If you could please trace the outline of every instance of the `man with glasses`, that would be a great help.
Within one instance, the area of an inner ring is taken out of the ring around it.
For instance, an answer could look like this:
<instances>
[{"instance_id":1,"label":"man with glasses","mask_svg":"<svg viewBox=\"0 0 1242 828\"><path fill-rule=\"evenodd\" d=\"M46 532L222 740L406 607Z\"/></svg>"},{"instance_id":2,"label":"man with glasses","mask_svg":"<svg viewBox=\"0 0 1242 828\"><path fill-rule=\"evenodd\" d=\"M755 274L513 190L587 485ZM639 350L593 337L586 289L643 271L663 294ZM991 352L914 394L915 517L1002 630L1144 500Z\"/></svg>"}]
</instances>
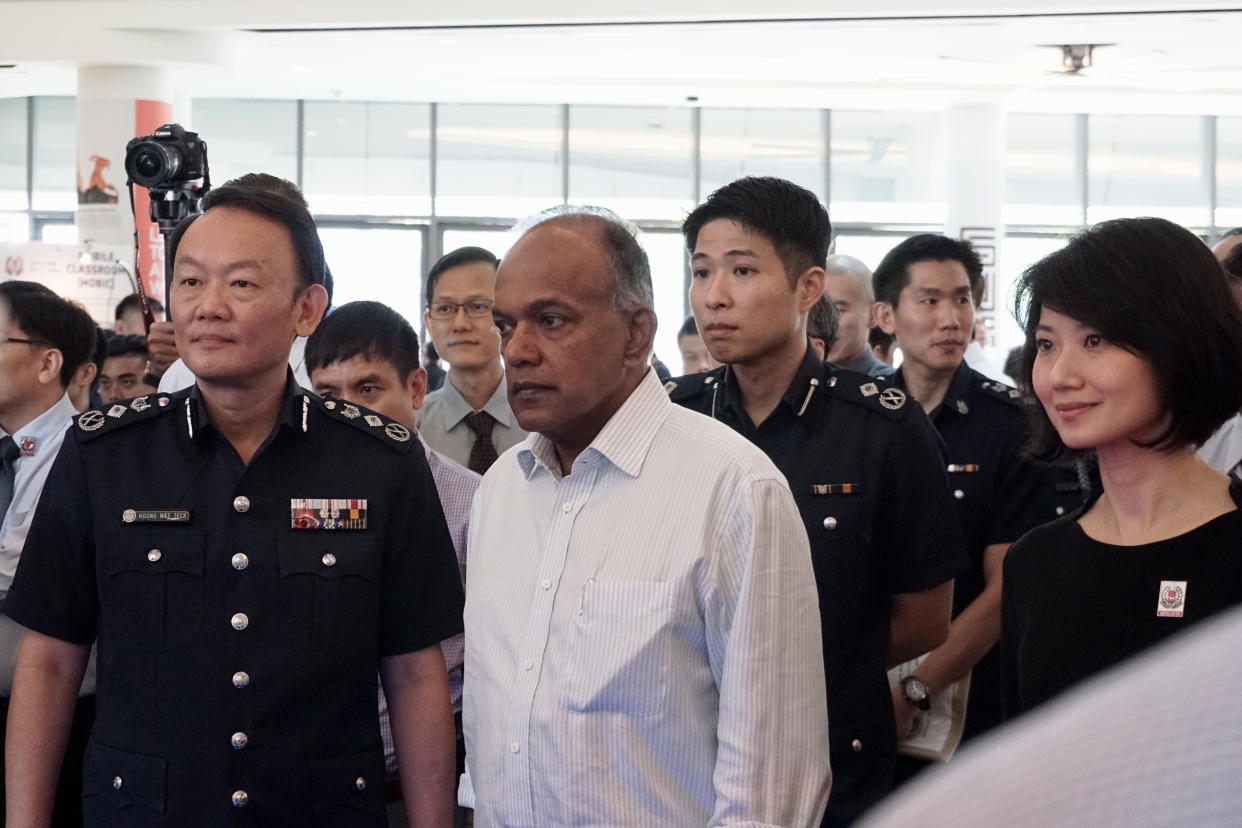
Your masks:
<instances>
[{"instance_id":1,"label":"man with glasses","mask_svg":"<svg viewBox=\"0 0 1242 828\"><path fill-rule=\"evenodd\" d=\"M0 518L0 603L6 598L50 468L73 417L78 414L66 390L80 365L91 359L95 343L95 324L83 309L63 299L44 286L33 282L11 281L0 283ZM94 719L94 673L92 669L79 689L72 731L55 804L56 819L81 822L81 771L86 739ZM0 733L4 730L17 650L24 628L0 614Z\"/></svg>"},{"instance_id":2,"label":"man with glasses","mask_svg":"<svg viewBox=\"0 0 1242 828\"><path fill-rule=\"evenodd\" d=\"M482 475L503 451L523 440L527 433L520 428L509 406L504 385L504 369L500 356L500 338L491 318L498 258L480 247L463 247L446 254L429 270L425 287L427 308L424 317L428 333L440 356L450 364L447 380L440 390L428 394L417 427L428 445L458 463Z\"/></svg>"}]
</instances>

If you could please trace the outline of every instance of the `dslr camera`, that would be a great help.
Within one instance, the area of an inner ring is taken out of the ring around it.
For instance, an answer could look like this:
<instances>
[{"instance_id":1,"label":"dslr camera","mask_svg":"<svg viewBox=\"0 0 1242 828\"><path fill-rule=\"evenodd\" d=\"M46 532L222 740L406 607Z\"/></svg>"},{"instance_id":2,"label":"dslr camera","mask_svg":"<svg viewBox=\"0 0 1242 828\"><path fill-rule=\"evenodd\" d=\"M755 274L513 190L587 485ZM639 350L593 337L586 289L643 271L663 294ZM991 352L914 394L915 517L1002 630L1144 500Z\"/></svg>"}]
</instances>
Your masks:
<instances>
[{"instance_id":1,"label":"dslr camera","mask_svg":"<svg viewBox=\"0 0 1242 828\"><path fill-rule=\"evenodd\" d=\"M187 131L177 123L162 125L151 135L134 138L126 146L125 168L130 181L137 185L153 190L174 190L184 188L207 175L206 145L196 133Z\"/></svg>"}]
</instances>

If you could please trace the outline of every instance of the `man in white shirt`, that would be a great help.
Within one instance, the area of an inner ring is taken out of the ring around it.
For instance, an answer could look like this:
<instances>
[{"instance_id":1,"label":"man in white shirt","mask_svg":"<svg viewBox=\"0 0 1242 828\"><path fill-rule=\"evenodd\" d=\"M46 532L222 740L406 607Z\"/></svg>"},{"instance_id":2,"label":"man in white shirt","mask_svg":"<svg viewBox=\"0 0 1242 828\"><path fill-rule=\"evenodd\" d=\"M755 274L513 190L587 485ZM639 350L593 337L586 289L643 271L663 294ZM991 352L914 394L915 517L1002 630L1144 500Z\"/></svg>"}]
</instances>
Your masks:
<instances>
[{"instance_id":1,"label":"man in white shirt","mask_svg":"<svg viewBox=\"0 0 1242 828\"><path fill-rule=\"evenodd\" d=\"M41 284L21 281L0 282L0 511L0 606L7 596L51 466L74 416L78 415L67 391L81 364L90 361L96 341L95 324L83 308L66 301ZM57 819L81 822L81 772L85 738L93 721L95 674L90 668L80 689L74 725L55 806ZM0 617L0 733L4 730L17 652L24 628L4 615Z\"/></svg>"},{"instance_id":2,"label":"man in white shirt","mask_svg":"<svg viewBox=\"0 0 1242 828\"><path fill-rule=\"evenodd\" d=\"M824 810L830 785L825 693L817 595L805 531L785 479L763 453L725 426L672 404L647 363L656 327L648 261L630 231L614 215L599 212L553 214L527 231L500 265L493 312L502 341L509 401L520 425L533 434L496 461L476 496L470 524L464 709L468 771L474 783L477 825L565 826L814 825Z\"/></svg>"}]
</instances>

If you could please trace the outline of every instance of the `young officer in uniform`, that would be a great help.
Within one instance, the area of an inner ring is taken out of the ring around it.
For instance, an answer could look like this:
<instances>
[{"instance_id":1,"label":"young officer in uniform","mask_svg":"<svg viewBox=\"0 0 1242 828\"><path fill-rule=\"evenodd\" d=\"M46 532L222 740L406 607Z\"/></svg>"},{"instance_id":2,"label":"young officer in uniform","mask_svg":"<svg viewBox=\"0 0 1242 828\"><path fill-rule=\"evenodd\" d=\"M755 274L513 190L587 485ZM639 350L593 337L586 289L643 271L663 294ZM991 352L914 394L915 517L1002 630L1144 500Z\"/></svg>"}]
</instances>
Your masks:
<instances>
[{"instance_id":1,"label":"young officer in uniform","mask_svg":"<svg viewBox=\"0 0 1242 828\"><path fill-rule=\"evenodd\" d=\"M296 387L286 363L293 338L313 331L327 302L322 248L309 212L285 197L249 188L224 186L205 197L203 214L182 224L170 241L175 276L170 299L179 352L199 381L182 393L148 395L80 415L63 443L35 518L4 611L28 628L16 668L7 749L8 826L45 826L73 702L91 643L98 636L98 715L86 761L84 805L87 826L385 826L383 758L376 705L377 669L388 697L412 823L447 824L451 819L453 728L440 641L461 631L462 592L451 543L420 445L407 427L364 410L356 418Z\"/></svg>"},{"instance_id":2,"label":"young officer in uniform","mask_svg":"<svg viewBox=\"0 0 1242 828\"><path fill-rule=\"evenodd\" d=\"M682 230L692 258L691 305L708 349L725 367L673 381L670 393L674 401L725 422L764 450L788 479L809 537L819 593L830 718L830 749L834 783L824 824L845 825L890 790L895 756L894 722L886 669L938 645L947 634L954 576L966 565L937 438L923 413L899 390L886 387L867 376L829 366L811 349L806 332L807 312L823 293L824 265L831 233L828 215L811 192L776 178L743 178L715 192L687 218Z\"/></svg>"},{"instance_id":3,"label":"young officer in uniform","mask_svg":"<svg viewBox=\"0 0 1242 828\"><path fill-rule=\"evenodd\" d=\"M981 733L1000 721L999 661L995 647L1000 635L1001 566L1007 547L1028 530L1055 517L1055 482L1048 467L1023 457L1029 429L1019 392L968 367L963 357L974 328L974 309L983 289L982 262L968 242L925 233L906 240L889 252L873 274L878 319L884 330L895 335L905 359L891 381L918 401L939 432L949 452L948 475L972 566L957 578L954 594L954 620L947 640L928 655L915 672L920 691L933 696L973 669L963 738ZM893 692L899 738L913 729L919 709L907 693ZM923 764L912 760L907 772Z\"/></svg>"}]
</instances>

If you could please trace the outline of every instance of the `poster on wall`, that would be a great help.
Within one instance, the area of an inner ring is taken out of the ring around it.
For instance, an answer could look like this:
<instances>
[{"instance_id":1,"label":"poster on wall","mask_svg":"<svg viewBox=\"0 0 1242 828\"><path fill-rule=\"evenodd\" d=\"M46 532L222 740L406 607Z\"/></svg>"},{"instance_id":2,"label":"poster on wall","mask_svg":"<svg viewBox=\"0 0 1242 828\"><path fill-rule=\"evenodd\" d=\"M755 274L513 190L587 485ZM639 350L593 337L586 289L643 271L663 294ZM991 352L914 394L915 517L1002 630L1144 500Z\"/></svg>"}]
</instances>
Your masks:
<instances>
[{"instance_id":1,"label":"poster on wall","mask_svg":"<svg viewBox=\"0 0 1242 828\"><path fill-rule=\"evenodd\" d=\"M132 247L121 245L86 244L72 245L58 245L42 243L0 244L0 260L3 264L0 281L17 280L33 281L43 284L59 295L83 305L97 323L111 330L117 303L136 289L133 277Z\"/></svg>"},{"instance_id":2,"label":"poster on wall","mask_svg":"<svg viewBox=\"0 0 1242 828\"><path fill-rule=\"evenodd\" d=\"M82 97L77 101L77 176L78 208L76 221L81 241L104 245L124 245L132 249L134 242L135 217L144 285L148 295L162 300L164 292L164 266L163 241L157 227L149 218L149 197L145 188L137 187L134 192L134 205L130 204L124 164L126 145L136 136L152 134L158 126L171 121L171 105L165 102L139 99L97 98Z\"/></svg>"}]
</instances>

